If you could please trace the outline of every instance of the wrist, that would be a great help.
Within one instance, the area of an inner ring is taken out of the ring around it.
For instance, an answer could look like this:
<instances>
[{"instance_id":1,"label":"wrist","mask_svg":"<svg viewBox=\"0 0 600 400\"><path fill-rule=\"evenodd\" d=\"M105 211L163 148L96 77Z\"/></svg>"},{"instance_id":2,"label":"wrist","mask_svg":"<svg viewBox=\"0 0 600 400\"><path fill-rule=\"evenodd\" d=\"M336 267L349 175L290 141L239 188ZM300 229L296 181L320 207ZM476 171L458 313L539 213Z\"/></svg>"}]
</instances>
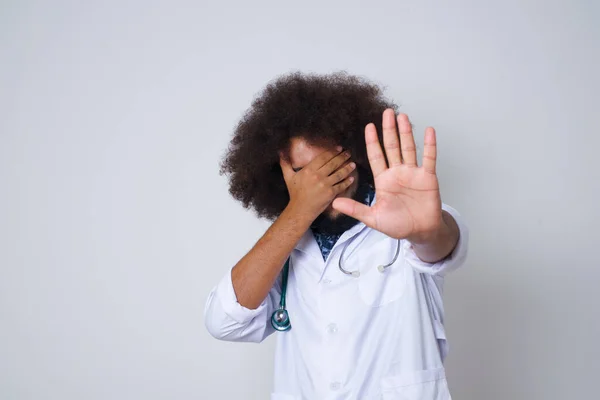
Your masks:
<instances>
[{"instance_id":1,"label":"wrist","mask_svg":"<svg viewBox=\"0 0 600 400\"><path fill-rule=\"evenodd\" d=\"M420 237L412 238L408 239L418 257L425 262L436 262L448 256L453 250L458 242L459 234L459 229L457 224L453 217L444 210L442 217L442 224L434 231Z\"/></svg>"},{"instance_id":2,"label":"wrist","mask_svg":"<svg viewBox=\"0 0 600 400\"><path fill-rule=\"evenodd\" d=\"M419 246L423 247L425 246L432 245L441 241L447 234L449 230L448 226L442 218L439 223L434 227L430 230L414 234L407 238L408 241L415 246Z\"/></svg>"},{"instance_id":3,"label":"wrist","mask_svg":"<svg viewBox=\"0 0 600 400\"><path fill-rule=\"evenodd\" d=\"M303 228L308 229L315 219L317 218L318 214L316 214L294 202L290 201L282 213L281 216L287 219L291 220L296 224Z\"/></svg>"},{"instance_id":4,"label":"wrist","mask_svg":"<svg viewBox=\"0 0 600 400\"><path fill-rule=\"evenodd\" d=\"M452 216L445 211L442 211L438 223L428 230L411 236L412 237L407 238L413 245L422 246L434 245L444 241L453 236L454 228L456 224Z\"/></svg>"}]
</instances>

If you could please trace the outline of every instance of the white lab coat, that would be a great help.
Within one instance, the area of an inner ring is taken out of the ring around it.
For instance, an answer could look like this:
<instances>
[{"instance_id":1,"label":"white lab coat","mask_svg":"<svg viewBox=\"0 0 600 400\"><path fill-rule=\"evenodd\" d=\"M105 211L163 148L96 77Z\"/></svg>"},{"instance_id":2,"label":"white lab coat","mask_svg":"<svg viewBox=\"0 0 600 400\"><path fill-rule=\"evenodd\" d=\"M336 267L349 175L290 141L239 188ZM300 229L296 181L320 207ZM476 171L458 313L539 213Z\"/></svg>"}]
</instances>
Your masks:
<instances>
[{"instance_id":1,"label":"white lab coat","mask_svg":"<svg viewBox=\"0 0 600 400\"><path fill-rule=\"evenodd\" d=\"M420 261L407 241L401 241L401 250L397 261L382 274L376 266L392 261L397 241L360 223L341 235L325 263L311 231L307 231L292 252L287 294L287 306L292 326L290 331L277 333L274 387L271 400L316 400L336 399L368 400L373 399L450 400L443 362L448 350L444 326L444 310L442 300L443 275L463 264L467 253L468 231L457 211L444 205L457 221L460 229L459 243L449 257L439 263L431 264ZM270 316L279 303L281 282L278 280L263 303L253 311L238 304L229 271L209 295L205 310L205 323L211 335L222 340L260 342L275 331L270 324ZM358 235L350 244L344 255L344 267L349 271L360 270L359 278L344 275L337 267L344 244L354 235Z\"/></svg>"}]
</instances>

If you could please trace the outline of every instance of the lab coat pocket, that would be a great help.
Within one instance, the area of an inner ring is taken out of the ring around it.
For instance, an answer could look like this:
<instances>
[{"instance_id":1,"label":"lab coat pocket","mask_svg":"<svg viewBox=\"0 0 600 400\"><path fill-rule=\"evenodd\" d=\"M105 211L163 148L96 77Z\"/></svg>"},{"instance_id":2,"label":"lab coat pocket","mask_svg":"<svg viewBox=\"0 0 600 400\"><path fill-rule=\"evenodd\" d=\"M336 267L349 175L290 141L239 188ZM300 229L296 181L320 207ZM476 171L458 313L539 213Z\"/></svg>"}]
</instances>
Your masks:
<instances>
[{"instance_id":1,"label":"lab coat pocket","mask_svg":"<svg viewBox=\"0 0 600 400\"><path fill-rule=\"evenodd\" d=\"M299 398L295 396L290 395L281 393L271 393L271 400L299 400Z\"/></svg>"},{"instance_id":2,"label":"lab coat pocket","mask_svg":"<svg viewBox=\"0 0 600 400\"><path fill-rule=\"evenodd\" d=\"M383 378L381 384L383 400L451 400L451 399L445 375L445 369L442 367L436 369L417 371L412 371L396 375Z\"/></svg>"},{"instance_id":3,"label":"lab coat pocket","mask_svg":"<svg viewBox=\"0 0 600 400\"><path fill-rule=\"evenodd\" d=\"M400 258L393 264L381 272L378 268L378 264L384 264L390 260L384 255L380 254L369 259L364 259L361 274L358 278L358 288L359 294L363 302L372 307L380 307L393 302L401 298L406 289L407 273L403 262Z\"/></svg>"}]
</instances>

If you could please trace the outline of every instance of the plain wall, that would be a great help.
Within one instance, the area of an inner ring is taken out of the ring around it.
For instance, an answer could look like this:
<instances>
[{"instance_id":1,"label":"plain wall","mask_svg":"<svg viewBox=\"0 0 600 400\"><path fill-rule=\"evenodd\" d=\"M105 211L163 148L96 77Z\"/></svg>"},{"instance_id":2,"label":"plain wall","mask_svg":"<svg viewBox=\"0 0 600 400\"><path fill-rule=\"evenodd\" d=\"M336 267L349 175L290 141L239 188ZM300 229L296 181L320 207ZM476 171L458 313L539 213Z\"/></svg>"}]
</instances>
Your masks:
<instances>
[{"instance_id":1,"label":"plain wall","mask_svg":"<svg viewBox=\"0 0 600 400\"><path fill-rule=\"evenodd\" d=\"M471 250L467 266L447 278L445 297L451 353L446 366L455 399L596 399L600 352L598 232L600 176L596 156L598 147L600 8L596 1L344 1L312 2L1 1L0 15L0 398L8 400L43 399L267 399L272 385L274 337L260 345L220 343L208 335L201 320L207 292L256 241L268 225L229 198L226 179L219 175L219 163L237 121L267 81L292 70L324 73L342 69L377 81L413 120L419 144L426 125L437 127L439 146L439 170L443 200L461 211L471 228Z\"/></svg>"}]
</instances>

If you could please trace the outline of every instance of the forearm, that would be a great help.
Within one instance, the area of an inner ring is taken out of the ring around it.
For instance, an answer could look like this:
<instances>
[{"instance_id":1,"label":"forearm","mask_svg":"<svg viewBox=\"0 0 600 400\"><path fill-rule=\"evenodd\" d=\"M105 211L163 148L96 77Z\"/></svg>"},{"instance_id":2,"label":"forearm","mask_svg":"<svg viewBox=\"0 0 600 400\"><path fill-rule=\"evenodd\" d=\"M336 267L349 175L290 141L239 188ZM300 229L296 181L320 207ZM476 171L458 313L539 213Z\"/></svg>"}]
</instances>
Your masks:
<instances>
[{"instance_id":1,"label":"forearm","mask_svg":"<svg viewBox=\"0 0 600 400\"><path fill-rule=\"evenodd\" d=\"M287 207L250 251L236 264L232 271L232 282L238 303L249 309L256 309L263 301L272 287L285 261L297 243L310 226L312 219L294 211L293 207Z\"/></svg>"},{"instance_id":2,"label":"forearm","mask_svg":"<svg viewBox=\"0 0 600 400\"><path fill-rule=\"evenodd\" d=\"M424 240L416 242L410 241L416 254L423 262L435 263L445 258L454 250L459 238L459 228L454 218L447 211L443 210L442 213L442 222L438 230L432 233L429 237Z\"/></svg>"}]
</instances>

